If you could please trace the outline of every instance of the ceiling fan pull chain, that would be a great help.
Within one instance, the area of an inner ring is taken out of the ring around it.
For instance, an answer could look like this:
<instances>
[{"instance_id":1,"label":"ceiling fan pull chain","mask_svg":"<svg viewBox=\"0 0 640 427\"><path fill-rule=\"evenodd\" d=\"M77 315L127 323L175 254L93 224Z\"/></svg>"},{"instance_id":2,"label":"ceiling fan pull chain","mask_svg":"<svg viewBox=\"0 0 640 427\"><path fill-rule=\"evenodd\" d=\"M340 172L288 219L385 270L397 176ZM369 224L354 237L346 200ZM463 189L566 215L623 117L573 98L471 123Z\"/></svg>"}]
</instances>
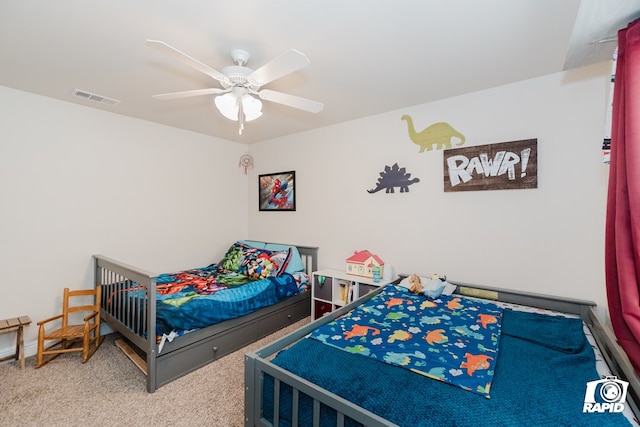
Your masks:
<instances>
[{"instance_id":1,"label":"ceiling fan pull chain","mask_svg":"<svg viewBox=\"0 0 640 427\"><path fill-rule=\"evenodd\" d=\"M239 135L243 135L242 134L244 127L245 118L244 109L242 104L238 98L238 111L239 131Z\"/></svg>"}]
</instances>

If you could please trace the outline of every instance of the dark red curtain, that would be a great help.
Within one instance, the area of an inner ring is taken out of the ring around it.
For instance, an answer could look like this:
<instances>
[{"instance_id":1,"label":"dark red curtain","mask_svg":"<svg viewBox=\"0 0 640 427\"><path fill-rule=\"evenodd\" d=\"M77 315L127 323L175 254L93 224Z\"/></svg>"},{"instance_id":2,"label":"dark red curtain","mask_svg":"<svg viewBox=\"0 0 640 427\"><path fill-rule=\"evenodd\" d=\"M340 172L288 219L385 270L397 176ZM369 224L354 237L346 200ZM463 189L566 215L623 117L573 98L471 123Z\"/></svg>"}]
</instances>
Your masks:
<instances>
[{"instance_id":1,"label":"dark red curtain","mask_svg":"<svg viewBox=\"0 0 640 427\"><path fill-rule=\"evenodd\" d=\"M605 250L605 262L607 293L609 312L613 329L618 341L629 357L637 373L640 374L640 20L636 20L618 32L618 51L613 98L610 169L607 202Z\"/></svg>"}]
</instances>

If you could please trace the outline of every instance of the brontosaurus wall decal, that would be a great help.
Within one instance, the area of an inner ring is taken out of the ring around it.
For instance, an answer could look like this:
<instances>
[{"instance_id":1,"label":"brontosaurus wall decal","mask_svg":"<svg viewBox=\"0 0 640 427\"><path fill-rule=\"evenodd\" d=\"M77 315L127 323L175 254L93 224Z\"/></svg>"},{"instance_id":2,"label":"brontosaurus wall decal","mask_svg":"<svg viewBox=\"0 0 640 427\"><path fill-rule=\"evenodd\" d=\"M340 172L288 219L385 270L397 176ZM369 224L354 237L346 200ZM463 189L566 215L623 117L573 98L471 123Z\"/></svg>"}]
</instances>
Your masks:
<instances>
[{"instance_id":1,"label":"brontosaurus wall decal","mask_svg":"<svg viewBox=\"0 0 640 427\"><path fill-rule=\"evenodd\" d=\"M406 114L401 117L401 120L407 120L409 136L414 143L420 146L420 153L432 150L434 145L436 145L436 150L441 150L445 148L451 148L451 138L455 137L461 141L455 144L459 146L465 144L465 136L456 130L450 125L448 123L442 122L435 123L429 126L420 132L416 132L414 126L412 117Z\"/></svg>"}]
</instances>

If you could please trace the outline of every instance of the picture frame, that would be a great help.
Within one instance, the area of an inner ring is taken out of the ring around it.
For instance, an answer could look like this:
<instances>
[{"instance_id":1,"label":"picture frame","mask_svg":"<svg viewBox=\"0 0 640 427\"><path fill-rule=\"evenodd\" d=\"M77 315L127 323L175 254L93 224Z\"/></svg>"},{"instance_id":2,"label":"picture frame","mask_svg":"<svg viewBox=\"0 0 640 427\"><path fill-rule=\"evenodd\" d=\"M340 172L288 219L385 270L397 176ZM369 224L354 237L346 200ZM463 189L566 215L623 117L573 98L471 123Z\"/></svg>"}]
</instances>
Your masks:
<instances>
[{"instance_id":1,"label":"picture frame","mask_svg":"<svg viewBox=\"0 0 640 427\"><path fill-rule=\"evenodd\" d=\"M282 172L266 174L261 174L258 176L259 196L259 211L296 211L296 205L295 171Z\"/></svg>"}]
</instances>

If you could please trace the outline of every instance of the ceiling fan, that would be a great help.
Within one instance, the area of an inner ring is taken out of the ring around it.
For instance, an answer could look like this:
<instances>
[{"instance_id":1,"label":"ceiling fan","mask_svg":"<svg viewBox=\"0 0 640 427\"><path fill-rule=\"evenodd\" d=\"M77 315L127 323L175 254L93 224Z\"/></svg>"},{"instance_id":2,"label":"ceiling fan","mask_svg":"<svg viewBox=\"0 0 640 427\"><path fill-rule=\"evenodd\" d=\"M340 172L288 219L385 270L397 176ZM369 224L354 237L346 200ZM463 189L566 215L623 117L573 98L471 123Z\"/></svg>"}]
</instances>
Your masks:
<instances>
[{"instance_id":1,"label":"ceiling fan","mask_svg":"<svg viewBox=\"0 0 640 427\"><path fill-rule=\"evenodd\" d=\"M294 49L287 51L256 70L251 69L245 66L249 59L249 53L241 49L235 49L231 51L231 56L235 65L224 67L221 72L213 69L162 41L146 39L146 44L183 63L209 76L220 83L221 89L216 87L153 95L155 99L169 100L187 97L207 95L219 95L214 98L214 104L224 117L239 122L239 134L241 135L244 128L244 123L256 119L262 115L262 102L253 95L263 100L277 103L313 113L318 113L324 108L322 103L292 95L268 89L260 89L264 85L309 65L310 62L304 54Z\"/></svg>"}]
</instances>

